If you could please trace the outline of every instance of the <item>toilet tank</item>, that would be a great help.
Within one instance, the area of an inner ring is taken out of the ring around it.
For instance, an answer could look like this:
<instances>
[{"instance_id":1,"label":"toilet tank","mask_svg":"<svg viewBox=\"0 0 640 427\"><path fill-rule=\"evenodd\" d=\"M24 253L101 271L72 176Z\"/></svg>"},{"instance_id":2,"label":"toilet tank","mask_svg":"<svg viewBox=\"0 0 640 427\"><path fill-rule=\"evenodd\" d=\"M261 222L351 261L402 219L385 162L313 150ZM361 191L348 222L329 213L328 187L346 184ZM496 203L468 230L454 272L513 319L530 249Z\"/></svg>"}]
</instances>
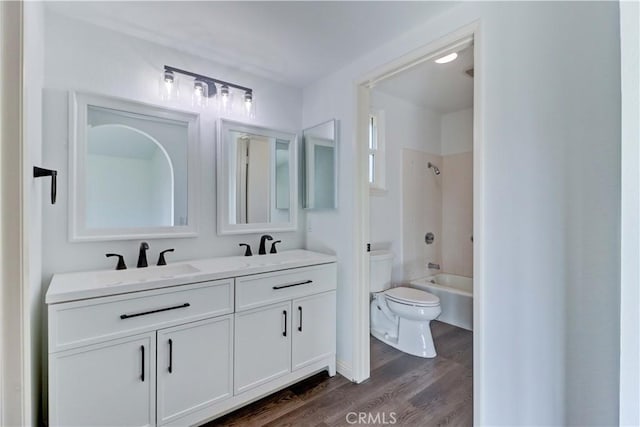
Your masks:
<instances>
[{"instance_id":1,"label":"toilet tank","mask_svg":"<svg viewBox=\"0 0 640 427\"><path fill-rule=\"evenodd\" d=\"M384 250L370 251L370 292L380 292L390 288L391 286L391 279L393 255L391 251Z\"/></svg>"}]
</instances>

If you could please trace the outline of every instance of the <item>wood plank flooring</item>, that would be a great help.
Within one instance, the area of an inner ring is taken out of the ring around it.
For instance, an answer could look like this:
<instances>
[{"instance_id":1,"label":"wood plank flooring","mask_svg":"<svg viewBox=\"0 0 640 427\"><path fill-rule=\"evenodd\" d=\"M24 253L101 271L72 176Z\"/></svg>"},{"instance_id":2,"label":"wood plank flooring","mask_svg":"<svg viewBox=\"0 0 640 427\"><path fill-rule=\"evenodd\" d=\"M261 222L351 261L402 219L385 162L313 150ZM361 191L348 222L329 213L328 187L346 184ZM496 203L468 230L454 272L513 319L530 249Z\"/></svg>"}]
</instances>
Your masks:
<instances>
[{"instance_id":1,"label":"wood plank flooring","mask_svg":"<svg viewBox=\"0 0 640 427\"><path fill-rule=\"evenodd\" d=\"M436 426L471 426L473 417L472 372L472 332L434 321L432 328L438 356L432 359L425 359L405 354L371 337L371 378L361 384L354 384L338 374L331 379L326 373L321 373L271 395L209 423L204 427L225 426L259 426L282 427L289 426L316 427L357 425ZM359 412L369 417L366 423L355 423Z\"/></svg>"}]
</instances>

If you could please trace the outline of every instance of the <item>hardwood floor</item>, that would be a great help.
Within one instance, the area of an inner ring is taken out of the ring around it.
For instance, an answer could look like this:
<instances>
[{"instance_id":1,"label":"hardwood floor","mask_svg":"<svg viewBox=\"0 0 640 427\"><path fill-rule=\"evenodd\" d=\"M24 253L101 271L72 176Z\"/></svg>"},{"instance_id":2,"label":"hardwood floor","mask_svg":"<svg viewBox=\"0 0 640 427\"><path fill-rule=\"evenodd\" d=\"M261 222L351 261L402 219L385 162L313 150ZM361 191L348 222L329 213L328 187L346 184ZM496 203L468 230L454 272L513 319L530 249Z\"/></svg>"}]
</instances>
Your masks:
<instances>
[{"instance_id":1,"label":"hardwood floor","mask_svg":"<svg viewBox=\"0 0 640 427\"><path fill-rule=\"evenodd\" d=\"M472 372L472 332L434 321L432 328L438 356L432 359L425 359L405 354L371 337L371 378L361 384L354 384L339 375L331 378L325 373L321 373L206 424L206 427L223 426L339 426L362 425L431 426L471 426L473 417ZM367 418L365 423L357 423L360 412Z\"/></svg>"}]
</instances>

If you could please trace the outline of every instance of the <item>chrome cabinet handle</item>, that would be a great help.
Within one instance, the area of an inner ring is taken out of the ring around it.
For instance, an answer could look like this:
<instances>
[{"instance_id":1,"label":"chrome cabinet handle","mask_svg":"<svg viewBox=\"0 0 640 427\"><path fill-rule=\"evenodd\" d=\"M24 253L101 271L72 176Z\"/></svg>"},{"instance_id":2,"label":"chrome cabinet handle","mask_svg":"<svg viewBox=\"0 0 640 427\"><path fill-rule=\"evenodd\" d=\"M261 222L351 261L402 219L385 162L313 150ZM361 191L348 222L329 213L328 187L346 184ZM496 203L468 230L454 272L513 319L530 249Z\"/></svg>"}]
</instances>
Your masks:
<instances>
[{"instance_id":1,"label":"chrome cabinet handle","mask_svg":"<svg viewBox=\"0 0 640 427\"><path fill-rule=\"evenodd\" d=\"M297 286L313 283L313 281L311 280L305 280L307 281L293 283L289 284L275 286L271 287L275 290L287 288Z\"/></svg>"}]
</instances>

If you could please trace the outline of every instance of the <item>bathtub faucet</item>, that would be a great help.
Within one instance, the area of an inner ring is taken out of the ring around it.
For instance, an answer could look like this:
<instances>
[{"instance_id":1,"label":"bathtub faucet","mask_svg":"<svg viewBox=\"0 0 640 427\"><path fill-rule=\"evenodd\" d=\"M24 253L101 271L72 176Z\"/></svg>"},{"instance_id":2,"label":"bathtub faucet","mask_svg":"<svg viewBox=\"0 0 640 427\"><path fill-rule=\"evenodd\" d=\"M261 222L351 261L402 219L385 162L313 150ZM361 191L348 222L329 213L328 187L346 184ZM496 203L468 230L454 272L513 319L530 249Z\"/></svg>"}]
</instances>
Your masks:
<instances>
[{"instance_id":1,"label":"bathtub faucet","mask_svg":"<svg viewBox=\"0 0 640 427\"><path fill-rule=\"evenodd\" d=\"M440 265L438 264L429 262L428 265L428 269L435 269L440 270Z\"/></svg>"}]
</instances>

